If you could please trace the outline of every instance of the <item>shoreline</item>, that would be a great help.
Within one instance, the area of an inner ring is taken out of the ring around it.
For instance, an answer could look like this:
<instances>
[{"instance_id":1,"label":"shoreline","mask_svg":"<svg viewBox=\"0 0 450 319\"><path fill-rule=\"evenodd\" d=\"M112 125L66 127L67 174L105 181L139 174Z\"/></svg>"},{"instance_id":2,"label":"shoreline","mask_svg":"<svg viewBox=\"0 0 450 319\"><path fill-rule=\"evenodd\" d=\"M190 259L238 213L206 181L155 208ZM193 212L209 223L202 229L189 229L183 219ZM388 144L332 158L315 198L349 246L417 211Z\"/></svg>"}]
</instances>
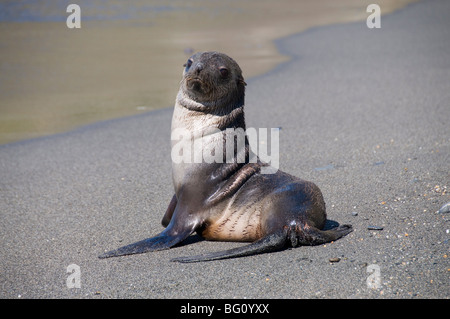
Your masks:
<instances>
[{"instance_id":1,"label":"shoreline","mask_svg":"<svg viewBox=\"0 0 450 319\"><path fill-rule=\"evenodd\" d=\"M0 22L0 41L10 45L0 53L5 62L1 69L3 87L0 92L0 145L12 142L69 131L78 127L106 120L138 114L151 110L171 107L180 77L182 63L193 51L216 50L224 52L236 59L241 66L247 79L263 74L291 58L278 51L275 41L284 37L302 32L311 28L362 20L368 15L365 11L367 4L354 0L348 0L337 6L330 0L317 4L312 1L302 2L303 7L299 7L298 2L286 0L282 3L290 9L274 9L271 2L265 2L256 10L252 10L252 1L242 2L233 6L207 5L201 1L195 2L192 8L177 8L152 15L151 19L86 21L79 30L68 30L63 22ZM380 2L383 16L416 1L399 1L385 0ZM199 15L204 15L199 25L191 22L199 19ZM268 12L272 8L271 21L267 21ZM178 22L170 28L172 21ZM234 19L231 27L229 20ZM171 67L176 62L178 67Z\"/></svg>"}]
</instances>

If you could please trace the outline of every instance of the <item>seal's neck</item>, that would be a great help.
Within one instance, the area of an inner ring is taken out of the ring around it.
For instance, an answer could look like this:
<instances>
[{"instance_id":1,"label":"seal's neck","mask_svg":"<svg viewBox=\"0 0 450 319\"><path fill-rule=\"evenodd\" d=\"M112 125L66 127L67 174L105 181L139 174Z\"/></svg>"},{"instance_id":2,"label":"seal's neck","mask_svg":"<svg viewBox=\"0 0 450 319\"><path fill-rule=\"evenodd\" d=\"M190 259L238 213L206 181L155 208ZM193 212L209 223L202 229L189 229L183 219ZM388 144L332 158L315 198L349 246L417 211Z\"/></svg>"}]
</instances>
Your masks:
<instances>
[{"instance_id":1,"label":"seal's neck","mask_svg":"<svg viewBox=\"0 0 450 319\"><path fill-rule=\"evenodd\" d=\"M244 101L239 101L233 105L233 104L228 101L200 102L192 100L181 88L177 96L172 122L172 129L182 127L188 129L193 132L203 131L208 128L217 128L221 130L224 130L228 128L241 128L245 130Z\"/></svg>"},{"instance_id":2,"label":"seal's neck","mask_svg":"<svg viewBox=\"0 0 450 319\"><path fill-rule=\"evenodd\" d=\"M189 196L196 196L203 201L216 191L215 187L219 186L248 162L249 154L248 139L244 138L243 142L237 143L235 148L230 153L226 153L227 149L226 141L236 141L233 134L245 132L244 105L232 108L228 113L220 114L222 112L213 111L205 104L194 101L180 90L176 100L172 121L172 149L178 156L180 148L187 151L187 160L175 161L172 157L172 167L175 190L178 196L180 192L195 192ZM179 131L189 133L189 138L179 138ZM197 146L201 146L200 152L198 151ZM200 161L196 160L199 154Z\"/></svg>"}]
</instances>

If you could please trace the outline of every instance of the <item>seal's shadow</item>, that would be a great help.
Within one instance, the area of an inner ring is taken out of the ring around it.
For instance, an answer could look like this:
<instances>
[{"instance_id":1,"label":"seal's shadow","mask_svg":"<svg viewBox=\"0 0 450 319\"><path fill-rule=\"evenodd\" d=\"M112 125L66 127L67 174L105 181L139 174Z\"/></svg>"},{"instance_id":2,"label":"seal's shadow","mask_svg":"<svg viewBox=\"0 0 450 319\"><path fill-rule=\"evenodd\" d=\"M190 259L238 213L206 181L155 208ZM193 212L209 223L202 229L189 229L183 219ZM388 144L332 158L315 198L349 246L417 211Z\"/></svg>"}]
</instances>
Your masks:
<instances>
[{"instance_id":1,"label":"seal's shadow","mask_svg":"<svg viewBox=\"0 0 450 319\"><path fill-rule=\"evenodd\" d=\"M196 234L193 234L188 237L183 241L174 246L174 248L177 247L181 247L193 244L200 242L205 241L205 239L199 235L195 233Z\"/></svg>"}]
</instances>

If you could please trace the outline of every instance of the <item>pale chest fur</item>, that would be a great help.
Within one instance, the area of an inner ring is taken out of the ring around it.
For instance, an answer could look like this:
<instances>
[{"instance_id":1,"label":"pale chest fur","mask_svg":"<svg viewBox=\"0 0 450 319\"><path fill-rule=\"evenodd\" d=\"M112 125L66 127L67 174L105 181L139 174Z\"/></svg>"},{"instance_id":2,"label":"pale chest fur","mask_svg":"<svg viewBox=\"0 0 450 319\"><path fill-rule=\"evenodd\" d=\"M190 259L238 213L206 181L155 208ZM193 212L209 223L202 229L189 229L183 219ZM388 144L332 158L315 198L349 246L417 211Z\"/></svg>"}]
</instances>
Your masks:
<instances>
[{"instance_id":1,"label":"pale chest fur","mask_svg":"<svg viewBox=\"0 0 450 319\"><path fill-rule=\"evenodd\" d=\"M189 183L189 179L192 172L203 171L206 169L208 164L217 163L222 155L222 149L218 146L222 146L224 137L222 131L217 128L217 124L221 117L189 110L182 106L177 102L175 106L172 122L172 164L173 180L176 190L183 184Z\"/></svg>"}]
</instances>

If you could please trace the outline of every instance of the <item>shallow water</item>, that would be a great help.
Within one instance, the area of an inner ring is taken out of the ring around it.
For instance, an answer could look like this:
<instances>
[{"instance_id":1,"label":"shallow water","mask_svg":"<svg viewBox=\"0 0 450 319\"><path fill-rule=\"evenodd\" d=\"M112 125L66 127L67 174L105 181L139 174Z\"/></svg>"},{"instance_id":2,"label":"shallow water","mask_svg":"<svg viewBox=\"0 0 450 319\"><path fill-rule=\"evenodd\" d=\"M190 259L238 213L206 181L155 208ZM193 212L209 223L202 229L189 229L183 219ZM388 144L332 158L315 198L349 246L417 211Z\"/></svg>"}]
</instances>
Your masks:
<instances>
[{"instance_id":1,"label":"shallow water","mask_svg":"<svg viewBox=\"0 0 450 319\"><path fill-rule=\"evenodd\" d=\"M272 1L238 0L214 1L203 0L185 1L148 1L138 0L124 1L88 0L67 1L57 0L38 1L26 0L9 0L0 2L0 144L66 131L90 123L139 113L173 105L184 62L194 51L215 50L225 52L239 62L246 78L264 73L288 58L279 53L273 43L274 39L303 31L311 27L336 23L365 20L368 15L365 8L374 1L348 0L337 1L291 0ZM67 5L75 1L81 8L81 29L68 29L65 21L70 13L66 12ZM413 0L385 0L378 2L383 14L402 7Z\"/></svg>"}]
</instances>

